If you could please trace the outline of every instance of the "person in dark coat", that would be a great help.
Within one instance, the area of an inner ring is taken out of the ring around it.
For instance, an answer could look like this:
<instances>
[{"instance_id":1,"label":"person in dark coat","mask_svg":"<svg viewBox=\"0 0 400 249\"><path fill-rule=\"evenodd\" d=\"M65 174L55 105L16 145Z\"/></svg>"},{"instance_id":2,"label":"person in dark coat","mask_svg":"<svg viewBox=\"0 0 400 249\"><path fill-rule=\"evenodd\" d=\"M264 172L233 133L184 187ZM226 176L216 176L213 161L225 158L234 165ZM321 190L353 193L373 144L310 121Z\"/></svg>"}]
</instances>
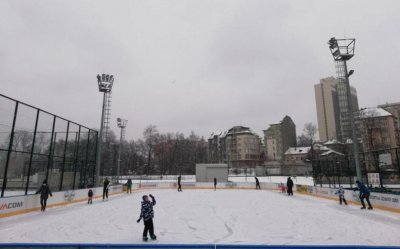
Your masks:
<instances>
[{"instance_id":1,"label":"person in dark coat","mask_svg":"<svg viewBox=\"0 0 400 249\"><path fill-rule=\"evenodd\" d=\"M132 180L130 179L128 179L127 184L127 193L131 193L132 189Z\"/></svg>"},{"instance_id":2,"label":"person in dark coat","mask_svg":"<svg viewBox=\"0 0 400 249\"><path fill-rule=\"evenodd\" d=\"M262 189L260 187L260 183L257 177L255 177L256 185L256 189Z\"/></svg>"},{"instance_id":3,"label":"person in dark coat","mask_svg":"<svg viewBox=\"0 0 400 249\"><path fill-rule=\"evenodd\" d=\"M373 209L373 208L369 200L370 193L366 186L361 182L357 180L356 183L360 192L359 198L360 198L362 206L361 209L365 209L366 207L364 201L365 198L367 202L369 207L368 208L369 210Z\"/></svg>"},{"instance_id":4,"label":"person in dark coat","mask_svg":"<svg viewBox=\"0 0 400 249\"><path fill-rule=\"evenodd\" d=\"M92 204L93 197L93 193L92 189L89 189L88 194L88 204Z\"/></svg>"},{"instance_id":5,"label":"person in dark coat","mask_svg":"<svg viewBox=\"0 0 400 249\"><path fill-rule=\"evenodd\" d=\"M178 178L178 192L182 192L181 181L181 175L179 175Z\"/></svg>"},{"instance_id":6,"label":"person in dark coat","mask_svg":"<svg viewBox=\"0 0 400 249\"><path fill-rule=\"evenodd\" d=\"M138 224L141 220L143 217L144 224L143 237L143 241L148 241L148 236L147 238L148 231L150 234L150 238L155 241L157 237L154 233L154 228L153 221L154 215L153 206L156 205L156 201L154 197L150 193L149 195L152 200L151 202L146 194L142 198L143 200L141 204L141 210L140 217L137 221Z\"/></svg>"},{"instance_id":7,"label":"person in dark coat","mask_svg":"<svg viewBox=\"0 0 400 249\"><path fill-rule=\"evenodd\" d=\"M293 197L293 186L294 184L291 178L292 177L288 177L287 182L287 193L290 197L291 194Z\"/></svg>"},{"instance_id":8,"label":"person in dark coat","mask_svg":"<svg viewBox=\"0 0 400 249\"><path fill-rule=\"evenodd\" d=\"M110 183L107 177L106 177L104 181L103 188L103 200L104 202L105 198L108 200L109 182Z\"/></svg>"},{"instance_id":9,"label":"person in dark coat","mask_svg":"<svg viewBox=\"0 0 400 249\"><path fill-rule=\"evenodd\" d=\"M217 178L214 178L214 190L216 191L217 182Z\"/></svg>"},{"instance_id":10,"label":"person in dark coat","mask_svg":"<svg viewBox=\"0 0 400 249\"><path fill-rule=\"evenodd\" d=\"M47 202L47 198L48 200L49 194L52 198L52 194L50 189L47 184L47 180L44 180L40 189L35 193L38 194L40 193L40 197L41 211L44 212L46 208Z\"/></svg>"}]
</instances>

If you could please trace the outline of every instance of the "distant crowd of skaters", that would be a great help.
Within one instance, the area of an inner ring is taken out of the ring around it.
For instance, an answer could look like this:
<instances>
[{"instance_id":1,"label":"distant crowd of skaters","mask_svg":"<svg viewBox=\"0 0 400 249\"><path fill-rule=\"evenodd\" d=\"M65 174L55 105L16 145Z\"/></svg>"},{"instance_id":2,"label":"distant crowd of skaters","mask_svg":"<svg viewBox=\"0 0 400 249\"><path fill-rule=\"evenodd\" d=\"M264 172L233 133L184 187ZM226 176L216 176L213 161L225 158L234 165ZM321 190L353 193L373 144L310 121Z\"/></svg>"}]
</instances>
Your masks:
<instances>
[{"instance_id":1,"label":"distant crowd of skaters","mask_svg":"<svg viewBox=\"0 0 400 249\"><path fill-rule=\"evenodd\" d=\"M157 238L154 232L154 226L153 222L154 214L153 206L157 204L154 195L148 194L150 195L143 195L142 198L140 216L137 221L138 223L143 219L144 224L143 237L143 241L148 241L148 234L150 235L150 239L155 240ZM40 198L41 210L43 213L46 210L47 200L49 196L52 197L52 193L45 179L36 194L40 194ZM357 180L356 182L358 189L360 193L359 197L362 205L361 209L366 209L364 201L365 199L368 205L368 209L373 209L369 199L370 192L366 186L361 182ZM283 183L279 184L282 193L286 193L290 196L293 196L293 188L294 184L292 179L289 176L286 183L286 187ZM103 201L108 200L108 194L110 185L110 181L106 177L103 183ZM348 204L345 198L345 191L341 185L336 193L339 197L339 202L341 206L343 202L346 206ZM91 188L88 191L88 204L92 204L94 194ZM127 193L132 193L132 181L133 180L129 179L126 185L127 189ZM177 181L178 188L178 192L182 192L181 177L179 174ZM256 189L261 189L259 179L255 176ZM217 188L217 178L213 179L215 192Z\"/></svg>"}]
</instances>

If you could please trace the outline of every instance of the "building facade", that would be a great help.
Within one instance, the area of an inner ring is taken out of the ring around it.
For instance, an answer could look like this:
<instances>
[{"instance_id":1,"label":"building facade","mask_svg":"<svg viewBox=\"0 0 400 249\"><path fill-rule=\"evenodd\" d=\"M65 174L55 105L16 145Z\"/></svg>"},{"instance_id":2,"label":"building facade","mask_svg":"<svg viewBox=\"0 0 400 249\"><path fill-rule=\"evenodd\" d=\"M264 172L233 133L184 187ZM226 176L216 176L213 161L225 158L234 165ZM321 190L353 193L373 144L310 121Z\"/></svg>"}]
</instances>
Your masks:
<instances>
[{"instance_id":1,"label":"building facade","mask_svg":"<svg viewBox=\"0 0 400 249\"><path fill-rule=\"evenodd\" d=\"M250 130L250 128L241 126L235 126L227 131L218 133L213 133L209 139L209 158L211 162L217 163L227 163L229 167L241 168L240 167L246 168L248 167L252 168L261 164L261 140L259 136Z\"/></svg>"},{"instance_id":2,"label":"building facade","mask_svg":"<svg viewBox=\"0 0 400 249\"><path fill-rule=\"evenodd\" d=\"M318 125L319 137L321 141L327 141L331 139L339 139L340 130L339 113L339 103L338 96L336 88L337 80L333 77L329 77L321 80L320 79L320 83L314 86L317 112Z\"/></svg>"},{"instance_id":3,"label":"building facade","mask_svg":"<svg viewBox=\"0 0 400 249\"><path fill-rule=\"evenodd\" d=\"M346 83L344 79L336 79L333 77L329 77L320 80L320 83L314 86L317 112L319 134L321 142L325 142L332 139L335 139L339 141L345 141L352 138L352 135L350 121L348 114L348 101ZM355 88L351 87L350 92L352 107L355 114L358 110L358 103L357 92Z\"/></svg>"},{"instance_id":4,"label":"building facade","mask_svg":"<svg viewBox=\"0 0 400 249\"><path fill-rule=\"evenodd\" d=\"M359 118L357 121L358 126L361 134L362 146L364 153L364 165L367 170L371 172L376 172L380 173L380 179L387 178L390 173L397 170L397 166L394 162L398 161L397 153L394 153L394 148L396 148L400 145L399 138L399 130L396 117L383 109L379 108L363 108L359 114ZM387 172L384 171L386 168Z\"/></svg>"},{"instance_id":5,"label":"building facade","mask_svg":"<svg viewBox=\"0 0 400 249\"><path fill-rule=\"evenodd\" d=\"M384 150L398 147L400 143L399 142L399 130L397 121L396 117L387 111L381 108L365 108L360 110L358 122L359 130L361 135L362 143L363 148L364 152L382 150Z\"/></svg>"},{"instance_id":6,"label":"building facade","mask_svg":"<svg viewBox=\"0 0 400 249\"><path fill-rule=\"evenodd\" d=\"M276 124L271 124L269 128L263 131L264 133L264 141L266 149L266 161L279 161L284 160L284 154L286 150L290 147L295 147L297 143L296 136L296 127L293 121L289 116L285 116L282 121Z\"/></svg>"},{"instance_id":7,"label":"building facade","mask_svg":"<svg viewBox=\"0 0 400 249\"><path fill-rule=\"evenodd\" d=\"M381 108L392 114L396 119L397 121L398 128L400 128L400 102L396 102L398 103L389 103L377 106L379 107L377 108Z\"/></svg>"}]
</instances>

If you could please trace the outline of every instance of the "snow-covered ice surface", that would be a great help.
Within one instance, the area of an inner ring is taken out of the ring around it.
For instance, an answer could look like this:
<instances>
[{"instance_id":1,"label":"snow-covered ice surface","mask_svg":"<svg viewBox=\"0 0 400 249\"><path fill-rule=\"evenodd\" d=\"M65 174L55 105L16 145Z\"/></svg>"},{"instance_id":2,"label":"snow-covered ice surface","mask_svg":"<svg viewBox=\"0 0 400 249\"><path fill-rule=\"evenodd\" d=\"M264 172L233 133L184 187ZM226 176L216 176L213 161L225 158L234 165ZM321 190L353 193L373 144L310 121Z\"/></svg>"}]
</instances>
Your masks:
<instances>
[{"instance_id":1,"label":"snow-covered ice surface","mask_svg":"<svg viewBox=\"0 0 400 249\"><path fill-rule=\"evenodd\" d=\"M400 215L379 210L360 210L358 206L341 206L336 202L308 196L298 195L291 197L276 192L259 190L185 190L181 192L170 189L165 190L147 190L146 194L152 193L156 198L154 225L158 240L147 243L174 244L194 243L245 244L266 244L285 245L290 244L307 245L400 245ZM135 223L139 216L141 196L146 192L136 192L129 195L124 194L116 196L105 202L96 200L92 206L82 203L62 207L50 208L44 213L36 212L23 215L0 219L0 242L73 243L141 243L143 223Z\"/></svg>"}]
</instances>

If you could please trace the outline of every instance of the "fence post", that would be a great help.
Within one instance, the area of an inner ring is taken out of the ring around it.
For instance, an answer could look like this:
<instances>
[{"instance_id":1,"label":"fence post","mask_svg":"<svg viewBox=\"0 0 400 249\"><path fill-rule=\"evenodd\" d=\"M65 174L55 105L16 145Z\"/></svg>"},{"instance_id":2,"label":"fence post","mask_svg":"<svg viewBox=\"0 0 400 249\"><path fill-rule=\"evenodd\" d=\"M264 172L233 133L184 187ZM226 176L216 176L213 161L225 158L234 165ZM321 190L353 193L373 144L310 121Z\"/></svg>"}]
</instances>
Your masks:
<instances>
[{"instance_id":1,"label":"fence post","mask_svg":"<svg viewBox=\"0 0 400 249\"><path fill-rule=\"evenodd\" d=\"M29 163L27 177L27 179L25 191L25 194L26 196L29 188L29 184L31 169L32 161L33 159L34 147L36 139L37 129L39 117L40 111L38 108L37 111L35 125L33 137L31 151Z\"/></svg>"},{"instance_id":2,"label":"fence post","mask_svg":"<svg viewBox=\"0 0 400 249\"><path fill-rule=\"evenodd\" d=\"M94 157L96 160L97 156L97 153L98 139L99 136L97 131L95 131L95 150ZM97 187L96 170L97 170L96 167L96 161L95 164L93 175L93 187ZM99 171L100 173L100 168ZM98 177L100 177L99 175Z\"/></svg>"},{"instance_id":3,"label":"fence post","mask_svg":"<svg viewBox=\"0 0 400 249\"><path fill-rule=\"evenodd\" d=\"M67 125L66 137L65 141L63 155L63 159L61 171L61 175L60 182L59 191L63 190L62 189L63 181L64 171L65 169L66 155L68 143L69 133L70 122L68 120Z\"/></svg>"},{"instance_id":4,"label":"fence post","mask_svg":"<svg viewBox=\"0 0 400 249\"><path fill-rule=\"evenodd\" d=\"M49 178L48 180L49 170L52 165L52 158L53 144L54 132L56 120L56 116L53 116L52 135L51 133L50 145L48 157L48 163L47 167L46 178L45 178L48 182L48 183L50 187Z\"/></svg>"},{"instance_id":5,"label":"fence post","mask_svg":"<svg viewBox=\"0 0 400 249\"><path fill-rule=\"evenodd\" d=\"M90 142L89 144L90 138L90 132L91 132L89 129L88 134L87 140L86 151L85 162L84 167L85 165L84 172L84 181L86 184L86 174L88 170L88 160L89 152L89 148Z\"/></svg>"},{"instance_id":6,"label":"fence post","mask_svg":"<svg viewBox=\"0 0 400 249\"><path fill-rule=\"evenodd\" d=\"M73 189L72 187L73 191L75 189L76 177L76 171L78 159L79 153L80 134L81 132L81 126L79 126L79 130L77 135L77 139L75 151L74 168L74 172L73 185Z\"/></svg>"},{"instance_id":7,"label":"fence post","mask_svg":"<svg viewBox=\"0 0 400 249\"><path fill-rule=\"evenodd\" d=\"M6 188L7 182L7 177L9 162L11 154L14 137L14 133L17 115L19 103L20 102L16 101L14 115L12 127L11 131L9 144L8 148L6 161L4 174L2 187L1 196L2 197L4 197L4 192Z\"/></svg>"}]
</instances>

